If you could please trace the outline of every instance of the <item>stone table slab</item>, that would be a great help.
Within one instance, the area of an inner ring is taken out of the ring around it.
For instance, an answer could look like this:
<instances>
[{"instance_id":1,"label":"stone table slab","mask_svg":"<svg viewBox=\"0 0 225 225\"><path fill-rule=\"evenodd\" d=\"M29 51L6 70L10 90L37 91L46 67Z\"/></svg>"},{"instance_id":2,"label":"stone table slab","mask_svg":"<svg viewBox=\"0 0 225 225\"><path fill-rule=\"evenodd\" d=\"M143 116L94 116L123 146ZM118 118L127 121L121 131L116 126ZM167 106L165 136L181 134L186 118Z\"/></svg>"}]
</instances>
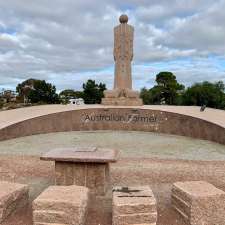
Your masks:
<instances>
[{"instance_id":1,"label":"stone table slab","mask_svg":"<svg viewBox=\"0 0 225 225\"><path fill-rule=\"evenodd\" d=\"M112 149L108 149L89 147L84 147L86 148L80 147L80 148L75 147L73 148L67 148L55 149L48 152L42 156L41 157L42 160L52 161L69 162L74 162L99 163L105 163L116 162L118 158L118 151Z\"/></svg>"}]
</instances>

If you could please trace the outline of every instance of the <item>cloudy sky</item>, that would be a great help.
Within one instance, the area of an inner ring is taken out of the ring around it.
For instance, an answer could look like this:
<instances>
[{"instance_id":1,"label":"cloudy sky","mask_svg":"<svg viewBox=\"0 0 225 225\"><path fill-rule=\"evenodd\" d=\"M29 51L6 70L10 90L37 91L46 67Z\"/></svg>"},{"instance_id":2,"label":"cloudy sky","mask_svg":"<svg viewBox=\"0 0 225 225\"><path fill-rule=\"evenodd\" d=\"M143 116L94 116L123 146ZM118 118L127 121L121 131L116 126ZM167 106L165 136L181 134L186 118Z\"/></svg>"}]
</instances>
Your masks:
<instances>
[{"instance_id":1,"label":"cloudy sky","mask_svg":"<svg viewBox=\"0 0 225 225\"><path fill-rule=\"evenodd\" d=\"M154 84L155 75L161 71L172 71L177 77L178 81L188 85L205 80L214 81L225 80L225 0L132 0L128 1L114 0L0 0L0 88L7 88L14 89L19 82L29 78L44 79L56 85L58 91L64 89L70 88L78 90L86 80L90 78L106 83L108 88L112 88L114 69L114 63L112 54L113 46L113 27L118 24L118 18L123 12L129 15L129 23L135 27L134 59L133 64L133 85L137 90L144 86L151 88Z\"/></svg>"}]
</instances>

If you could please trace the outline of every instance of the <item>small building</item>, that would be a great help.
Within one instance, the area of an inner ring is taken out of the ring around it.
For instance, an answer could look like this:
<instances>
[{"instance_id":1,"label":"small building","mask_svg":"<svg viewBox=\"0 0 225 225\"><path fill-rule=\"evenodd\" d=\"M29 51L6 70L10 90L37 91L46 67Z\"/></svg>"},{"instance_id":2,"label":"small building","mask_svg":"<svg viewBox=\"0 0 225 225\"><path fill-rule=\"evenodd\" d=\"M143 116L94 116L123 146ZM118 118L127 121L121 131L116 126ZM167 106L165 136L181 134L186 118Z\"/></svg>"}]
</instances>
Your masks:
<instances>
[{"instance_id":1,"label":"small building","mask_svg":"<svg viewBox=\"0 0 225 225\"><path fill-rule=\"evenodd\" d=\"M16 92L11 90L2 90L2 93L1 91L0 96L4 103L13 102L17 101L16 100Z\"/></svg>"},{"instance_id":2,"label":"small building","mask_svg":"<svg viewBox=\"0 0 225 225\"><path fill-rule=\"evenodd\" d=\"M69 104L76 105L84 105L84 100L81 98L77 98L79 99L71 99L69 100Z\"/></svg>"}]
</instances>

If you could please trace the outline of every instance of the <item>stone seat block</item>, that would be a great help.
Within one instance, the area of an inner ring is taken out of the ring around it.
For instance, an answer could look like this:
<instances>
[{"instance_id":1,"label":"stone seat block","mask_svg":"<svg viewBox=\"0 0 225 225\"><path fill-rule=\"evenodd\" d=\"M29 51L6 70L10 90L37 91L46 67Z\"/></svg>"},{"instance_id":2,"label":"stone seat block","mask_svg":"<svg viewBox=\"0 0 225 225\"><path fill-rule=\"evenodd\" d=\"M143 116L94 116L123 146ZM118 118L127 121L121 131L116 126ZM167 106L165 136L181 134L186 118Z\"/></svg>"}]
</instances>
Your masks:
<instances>
[{"instance_id":1,"label":"stone seat block","mask_svg":"<svg viewBox=\"0 0 225 225\"><path fill-rule=\"evenodd\" d=\"M114 214L113 222L114 220L114 224L119 225L136 225L141 223L144 224L150 224L156 222L157 218L157 213L136 213L132 214L128 214L115 216Z\"/></svg>"},{"instance_id":2,"label":"stone seat block","mask_svg":"<svg viewBox=\"0 0 225 225\"><path fill-rule=\"evenodd\" d=\"M225 225L225 192L206 182L202 181L191 181L189 182L178 182L173 185L172 192L172 200L171 198L173 208L178 212L186 223L190 225L215 225L213 224L220 225Z\"/></svg>"},{"instance_id":3,"label":"stone seat block","mask_svg":"<svg viewBox=\"0 0 225 225\"><path fill-rule=\"evenodd\" d=\"M4 220L11 214L19 209L19 208L23 207L28 204L29 200L29 189L27 185L20 184L16 183L4 182L0 182L0 223Z\"/></svg>"},{"instance_id":4,"label":"stone seat block","mask_svg":"<svg viewBox=\"0 0 225 225\"><path fill-rule=\"evenodd\" d=\"M51 223L57 223L66 224L70 223L71 219L70 220L69 214L66 213L62 211L48 210L35 210L33 213L34 222L35 221Z\"/></svg>"},{"instance_id":5,"label":"stone seat block","mask_svg":"<svg viewBox=\"0 0 225 225\"><path fill-rule=\"evenodd\" d=\"M38 198L33 201L33 221L35 225L65 225L84 225L87 208L89 196L89 192L88 188L79 186L72 185L70 186L51 186L44 191Z\"/></svg>"},{"instance_id":6,"label":"stone seat block","mask_svg":"<svg viewBox=\"0 0 225 225\"><path fill-rule=\"evenodd\" d=\"M117 187L113 189L113 225L139 225L144 224L148 225L152 224L156 224L157 218L156 200L152 191L148 186L142 186L140 187L131 187L127 188Z\"/></svg>"}]
</instances>

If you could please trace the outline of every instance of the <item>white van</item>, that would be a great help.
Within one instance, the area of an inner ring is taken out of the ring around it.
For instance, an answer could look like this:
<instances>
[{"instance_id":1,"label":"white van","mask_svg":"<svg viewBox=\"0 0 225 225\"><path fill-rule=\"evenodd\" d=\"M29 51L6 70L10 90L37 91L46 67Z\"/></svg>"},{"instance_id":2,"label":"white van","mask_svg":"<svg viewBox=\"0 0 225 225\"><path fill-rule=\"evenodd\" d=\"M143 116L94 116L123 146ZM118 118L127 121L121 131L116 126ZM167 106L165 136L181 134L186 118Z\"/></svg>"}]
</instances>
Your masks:
<instances>
[{"instance_id":1,"label":"white van","mask_svg":"<svg viewBox=\"0 0 225 225\"><path fill-rule=\"evenodd\" d=\"M84 105L84 100L81 98L77 98L79 99L70 99L69 102L70 105Z\"/></svg>"}]
</instances>

